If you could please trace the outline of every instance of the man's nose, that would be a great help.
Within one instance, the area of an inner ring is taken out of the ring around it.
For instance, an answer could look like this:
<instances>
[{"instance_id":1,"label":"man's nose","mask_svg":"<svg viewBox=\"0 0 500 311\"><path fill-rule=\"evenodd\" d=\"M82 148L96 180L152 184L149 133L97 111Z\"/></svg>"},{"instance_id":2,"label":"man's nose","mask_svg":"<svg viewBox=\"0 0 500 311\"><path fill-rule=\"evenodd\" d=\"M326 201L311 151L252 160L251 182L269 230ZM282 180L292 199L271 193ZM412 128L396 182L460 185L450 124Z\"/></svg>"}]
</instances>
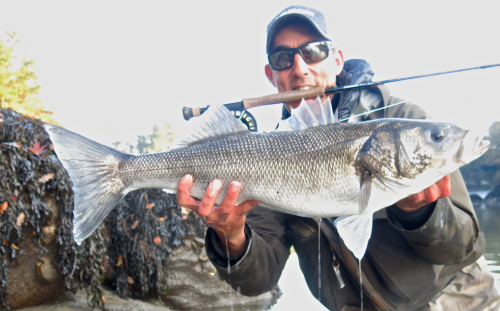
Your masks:
<instances>
[{"instance_id":1,"label":"man's nose","mask_svg":"<svg viewBox=\"0 0 500 311\"><path fill-rule=\"evenodd\" d=\"M305 74L308 74L309 70L308 64L307 64L299 53L296 53L294 56L294 62L292 68L291 68L293 72L297 75L301 76Z\"/></svg>"}]
</instances>

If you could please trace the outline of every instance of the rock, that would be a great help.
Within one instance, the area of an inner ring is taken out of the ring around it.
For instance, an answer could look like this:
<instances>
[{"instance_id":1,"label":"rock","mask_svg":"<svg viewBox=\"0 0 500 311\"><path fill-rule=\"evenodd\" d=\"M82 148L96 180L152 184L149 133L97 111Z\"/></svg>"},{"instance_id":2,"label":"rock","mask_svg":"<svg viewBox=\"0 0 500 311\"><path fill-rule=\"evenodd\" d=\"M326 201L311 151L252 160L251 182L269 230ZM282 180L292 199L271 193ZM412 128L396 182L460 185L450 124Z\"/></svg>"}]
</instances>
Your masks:
<instances>
[{"instance_id":1,"label":"rock","mask_svg":"<svg viewBox=\"0 0 500 311\"><path fill-rule=\"evenodd\" d=\"M206 255L204 245L197 247L196 245L202 243L194 243L190 240L185 240L185 245L174 250L167 266L167 273L165 282L167 285L165 294L160 297L167 305L176 310L182 310L208 308L213 308L232 305L236 306L240 305L251 306L267 306L275 303L279 295L270 292L254 297L246 297L233 290L225 281L221 279L211 262L203 260Z\"/></svg>"},{"instance_id":2,"label":"rock","mask_svg":"<svg viewBox=\"0 0 500 311\"><path fill-rule=\"evenodd\" d=\"M50 212L51 220L50 222L54 224L57 220L59 217L60 213L60 209L53 194L49 194L51 195L45 195L42 197L42 201L46 204L47 207Z\"/></svg>"},{"instance_id":3,"label":"rock","mask_svg":"<svg viewBox=\"0 0 500 311\"><path fill-rule=\"evenodd\" d=\"M483 200L479 195L475 194L471 194L470 197L472 203L475 204L481 203Z\"/></svg>"},{"instance_id":4,"label":"rock","mask_svg":"<svg viewBox=\"0 0 500 311\"><path fill-rule=\"evenodd\" d=\"M123 298L114 294L108 290L104 290L103 295L106 301L105 308L109 311L134 311L138 310L145 311L171 311L171 309L163 305L157 301L147 302L139 300L127 298ZM64 296L56 303L47 304L34 307L25 308L18 311L95 311L95 309L90 308L87 303L87 295L85 291L81 290L73 295L69 294Z\"/></svg>"},{"instance_id":5,"label":"rock","mask_svg":"<svg viewBox=\"0 0 500 311\"><path fill-rule=\"evenodd\" d=\"M500 201L500 185L497 185L487 196L485 199L485 202L488 203L495 203L499 201Z\"/></svg>"},{"instance_id":6,"label":"rock","mask_svg":"<svg viewBox=\"0 0 500 311\"><path fill-rule=\"evenodd\" d=\"M54 241L57 235L56 230L56 226L55 224L51 224L53 225L46 226L42 228L43 236L42 235L41 241L42 245L47 245L53 241Z\"/></svg>"},{"instance_id":7,"label":"rock","mask_svg":"<svg viewBox=\"0 0 500 311\"><path fill-rule=\"evenodd\" d=\"M37 271L39 276L47 282L51 283L55 281L56 281L57 278L59 274L56 268L53 264L50 258L44 257L42 257L40 261L37 265Z\"/></svg>"},{"instance_id":8,"label":"rock","mask_svg":"<svg viewBox=\"0 0 500 311\"><path fill-rule=\"evenodd\" d=\"M16 262L11 262L8 264L7 303L11 309L23 308L49 302L57 301L64 293L64 287L63 278L61 274L54 264L58 260L59 245L52 243L46 246L46 250L41 249L32 239L32 231L25 227L22 233L22 237L18 246L23 252L19 254ZM39 270L42 275L39 274Z\"/></svg>"}]
</instances>

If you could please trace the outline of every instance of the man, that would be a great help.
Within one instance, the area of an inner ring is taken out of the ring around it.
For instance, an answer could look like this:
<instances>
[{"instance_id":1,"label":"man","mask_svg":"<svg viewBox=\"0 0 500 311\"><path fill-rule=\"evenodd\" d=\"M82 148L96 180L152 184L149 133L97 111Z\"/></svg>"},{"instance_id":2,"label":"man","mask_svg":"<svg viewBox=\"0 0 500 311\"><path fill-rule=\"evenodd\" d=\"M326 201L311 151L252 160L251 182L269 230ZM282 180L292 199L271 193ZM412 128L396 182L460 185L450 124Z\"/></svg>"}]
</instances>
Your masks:
<instances>
[{"instance_id":1,"label":"man","mask_svg":"<svg viewBox=\"0 0 500 311\"><path fill-rule=\"evenodd\" d=\"M498 310L498 296L493 287L493 279L486 270L483 261L478 261L484 251L485 239L481 232L461 176L457 171L424 190L374 214L373 232L366 254L362 260L364 303L364 310ZM355 259L342 242L330 220L323 221L321 235L321 269L318 269L318 223L312 219L285 214L259 207L259 201L247 201L235 206L241 184L234 181L229 184L226 196L218 209L214 209L214 202L223 185L219 180L212 181L201 201L194 200L189 194L193 176L187 175L180 182L178 188L178 202L205 217L209 227L206 240L207 254L222 276L245 295L257 295L273 288L277 283L293 245L299 257L301 269L312 293L330 310L354 310L362 306L359 284L359 267ZM269 56L269 64L265 66L266 76L279 92L305 89L318 86L325 88L369 80L373 75L368 64L360 59L344 63L342 52L331 47L323 14L313 9L300 6L292 6L279 13L268 26L267 52ZM350 117L350 121L355 121L354 114L400 101L390 96L387 88L383 86L373 90L351 92L331 97L333 107L342 116ZM426 113L417 106L407 103L368 115L367 119L386 117L427 118ZM298 101L284 104L283 118L289 117L291 110L299 105ZM318 272L321 271L321 288L318 284ZM230 274L226 269L229 261L231 268Z\"/></svg>"}]
</instances>

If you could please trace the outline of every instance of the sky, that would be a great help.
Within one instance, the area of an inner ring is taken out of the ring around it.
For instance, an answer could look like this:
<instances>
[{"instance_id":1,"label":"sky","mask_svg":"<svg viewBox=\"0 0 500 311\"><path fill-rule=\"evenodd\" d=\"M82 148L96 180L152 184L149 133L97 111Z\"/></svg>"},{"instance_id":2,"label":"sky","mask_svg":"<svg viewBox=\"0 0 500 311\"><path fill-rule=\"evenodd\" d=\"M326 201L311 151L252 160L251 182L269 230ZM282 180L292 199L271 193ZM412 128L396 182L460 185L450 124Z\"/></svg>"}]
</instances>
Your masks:
<instances>
[{"instance_id":1,"label":"sky","mask_svg":"<svg viewBox=\"0 0 500 311\"><path fill-rule=\"evenodd\" d=\"M40 94L43 105L55 112L54 117L68 129L108 145L116 141L135 143L137 135L151 134L153 125L169 123L178 134L187 132L190 126L182 117L182 108L240 101L244 98L267 95L277 92L264 75L266 29L268 22L289 4L306 4L323 12L326 16L328 31L346 59L359 58L367 60L376 72L373 81L500 63L500 25L498 21L500 1L309 1L301 3L285 1L57 1L0 1L0 37L7 31L16 32L20 41L16 47L18 54L34 60L42 90ZM497 95L500 67L477 71L389 84L393 94L421 105L436 119L467 126L488 124L500 118L500 100ZM280 117L280 105L250 109L257 119L259 131L271 131Z\"/></svg>"}]
</instances>

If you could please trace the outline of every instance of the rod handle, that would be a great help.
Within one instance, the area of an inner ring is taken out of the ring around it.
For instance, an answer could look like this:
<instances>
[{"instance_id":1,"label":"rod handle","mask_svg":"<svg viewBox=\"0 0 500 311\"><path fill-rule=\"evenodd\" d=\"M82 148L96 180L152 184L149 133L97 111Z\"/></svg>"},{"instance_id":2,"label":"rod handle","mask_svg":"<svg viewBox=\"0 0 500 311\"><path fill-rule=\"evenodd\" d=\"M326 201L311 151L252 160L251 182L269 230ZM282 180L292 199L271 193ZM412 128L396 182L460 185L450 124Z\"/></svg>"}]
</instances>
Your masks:
<instances>
[{"instance_id":1,"label":"rod handle","mask_svg":"<svg viewBox=\"0 0 500 311\"><path fill-rule=\"evenodd\" d=\"M299 101L303 99L316 98L317 96L324 97L324 91L322 87L316 87L307 90L289 91L261 97L253 98L249 98L243 99L243 105L245 109L247 109L263 105L279 103L286 103L294 101Z\"/></svg>"},{"instance_id":2,"label":"rod handle","mask_svg":"<svg viewBox=\"0 0 500 311\"><path fill-rule=\"evenodd\" d=\"M202 108L198 107L192 108L185 106L182 109L183 116L185 120L188 120L194 117L200 116L202 113L206 111L208 107Z\"/></svg>"}]
</instances>

